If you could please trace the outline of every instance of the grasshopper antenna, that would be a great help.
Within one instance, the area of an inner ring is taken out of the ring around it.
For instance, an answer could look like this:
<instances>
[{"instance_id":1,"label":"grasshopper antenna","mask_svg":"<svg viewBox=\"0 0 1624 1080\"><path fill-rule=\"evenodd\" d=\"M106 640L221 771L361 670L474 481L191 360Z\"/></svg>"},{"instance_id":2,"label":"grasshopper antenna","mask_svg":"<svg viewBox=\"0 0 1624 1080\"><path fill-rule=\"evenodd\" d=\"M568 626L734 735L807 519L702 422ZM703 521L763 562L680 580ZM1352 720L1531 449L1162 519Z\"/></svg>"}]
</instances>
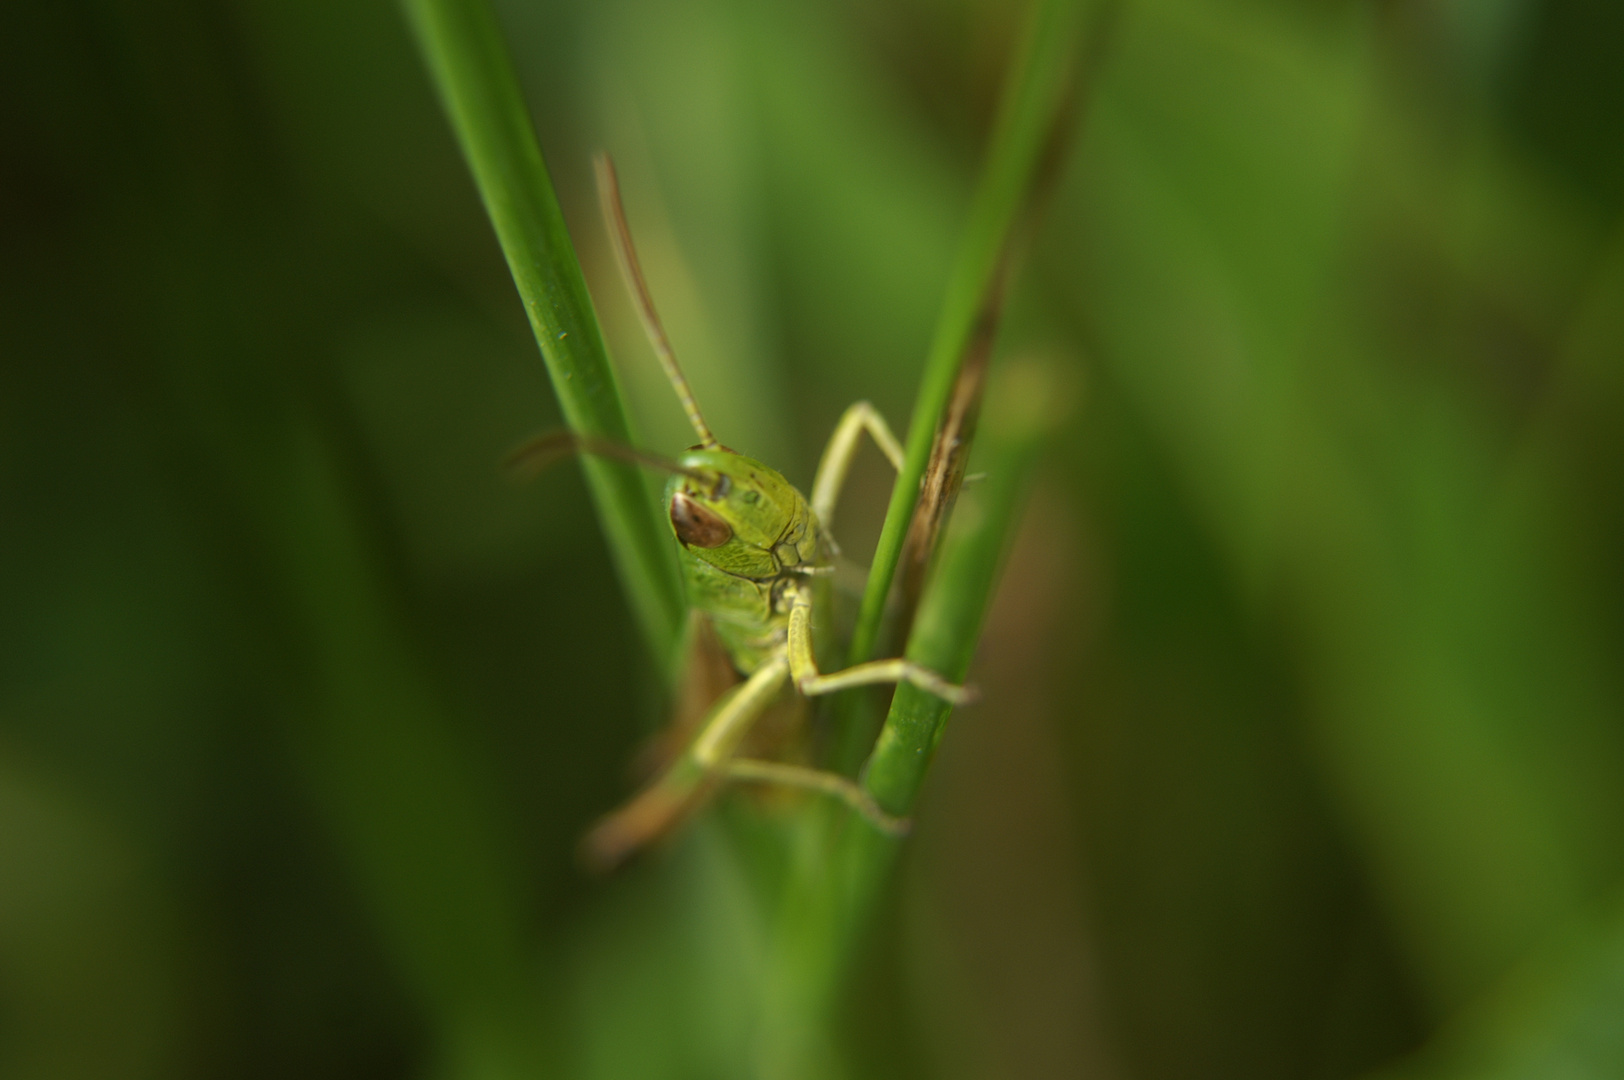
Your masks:
<instances>
[{"instance_id":1,"label":"grasshopper antenna","mask_svg":"<svg viewBox=\"0 0 1624 1080\"><path fill-rule=\"evenodd\" d=\"M687 380L679 365L657 313L638 261L622 203L617 174L611 158L605 153L599 153L594 160L600 202L621 272L633 297L646 333L672 385L691 424L700 438L700 445L707 450L720 446L703 418Z\"/></svg>"},{"instance_id":2,"label":"grasshopper antenna","mask_svg":"<svg viewBox=\"0 0 1624 1080\"><path fill-rule=\"evenodd\" d=\"M504 466L525 476L531 476L564 457L582 453L623 461L708 482L712 479L704 473L686 467L663 456L611 440L567 430L556 430L541 434L519 446L505 458Z\"/></svg>"}]
</instances>

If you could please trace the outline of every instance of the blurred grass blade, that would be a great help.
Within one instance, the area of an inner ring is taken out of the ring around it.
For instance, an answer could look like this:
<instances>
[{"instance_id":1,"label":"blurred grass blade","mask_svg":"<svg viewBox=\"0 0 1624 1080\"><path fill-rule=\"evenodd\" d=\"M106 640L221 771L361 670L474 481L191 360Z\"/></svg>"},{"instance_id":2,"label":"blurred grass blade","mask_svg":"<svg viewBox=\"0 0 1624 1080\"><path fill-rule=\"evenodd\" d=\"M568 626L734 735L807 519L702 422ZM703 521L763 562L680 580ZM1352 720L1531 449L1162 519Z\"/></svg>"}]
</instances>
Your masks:
<instances>
[{"instance_id":1,"label":"blurred grass blade","mask_svg":"<svg viewBox=\"0 0 1624 1080\"><path fill-rule=\"evenodd\" d=\"M406 12L486 207L536 336L564 415L571 428L587 436L628 444L632 442L623 406L585 283L496 21L486 0L404 0ZM582 463L611 553L646 641L662 666L672 657L682 626L684 608L669 542L635 467L621 462L587 458Z\"/></svg>"},{"instance_id":2,"label":"blurred grass blade","mask_svg":"<svg viewBox=\"0 0 1624 1080\"><path fill-rule=\"evenodd\" d=\"M1617 1018L1624 1014L1624 913L1615 901L1604 910L1566 926L1451 1019L1429 1043L1414 1055L1365 1076L1365 1080L1543 1080L1554 1077L1595 1078L1624 1076L1624 1027Z\"/></svg>"},{"instance_id":3,"label":"blurred grass blade","mask_svg":"<svg viewBox=\"0 0 1624 1080\"><path fill-rule=\"evenodd\" d=\"M1052 137L1067 110L1083 22L1082 0L1041 0L1028 27L1024 46L1006 81L998 119L943 304L908 431L905 454L870 571L850 649L850 663L868 660L876 650L885 605L904 545L940 419L949 402L960 366L976 334L979 318Z\"/></svg>"}]
</instances>

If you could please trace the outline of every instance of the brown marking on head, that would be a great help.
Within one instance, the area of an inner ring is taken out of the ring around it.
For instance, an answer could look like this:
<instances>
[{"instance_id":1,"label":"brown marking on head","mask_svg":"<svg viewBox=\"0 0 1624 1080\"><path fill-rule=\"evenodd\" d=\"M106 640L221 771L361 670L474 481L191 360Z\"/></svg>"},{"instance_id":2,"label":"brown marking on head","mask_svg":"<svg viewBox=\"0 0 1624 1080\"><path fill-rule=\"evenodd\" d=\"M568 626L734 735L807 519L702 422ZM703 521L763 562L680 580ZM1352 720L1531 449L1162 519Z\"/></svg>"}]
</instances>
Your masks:
<instances>
[{"instance_id":1,"label":"brown marking on head","mask_svg":"<svg viewBox=\"0 0 1624 1080\"><path fill-rule=\"evenodd\" d=\"M669 513L673 528L678 539L685 545L703 548L717 548L728 542L733 537L733 530L725 520L693 499L686 493L679 490L671 498Z\"/></svg>"}]
</instances>

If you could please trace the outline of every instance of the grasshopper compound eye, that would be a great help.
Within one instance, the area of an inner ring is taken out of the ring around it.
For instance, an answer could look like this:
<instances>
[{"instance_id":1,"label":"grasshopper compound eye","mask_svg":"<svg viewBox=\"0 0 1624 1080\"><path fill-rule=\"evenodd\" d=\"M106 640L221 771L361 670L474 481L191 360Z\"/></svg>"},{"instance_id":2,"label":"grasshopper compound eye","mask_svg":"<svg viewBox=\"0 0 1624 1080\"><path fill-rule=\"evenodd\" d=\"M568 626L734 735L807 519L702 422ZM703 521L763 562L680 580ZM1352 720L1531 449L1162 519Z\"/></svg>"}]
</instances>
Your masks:
<instances>
[{"instance_id":1,"label":"grasshopper compound eye","mask_svg":"<svg viewBox=\"0 0 1624 1080\"><path fill-rule=\"evenodd\" d=\"M669 511L670 519L677 538L685 545L709 549L722 546L732 538L733 532L729 524L717 514L692 499L685 492L679 491L672 496Z\"/></svg>"}]
</instances>

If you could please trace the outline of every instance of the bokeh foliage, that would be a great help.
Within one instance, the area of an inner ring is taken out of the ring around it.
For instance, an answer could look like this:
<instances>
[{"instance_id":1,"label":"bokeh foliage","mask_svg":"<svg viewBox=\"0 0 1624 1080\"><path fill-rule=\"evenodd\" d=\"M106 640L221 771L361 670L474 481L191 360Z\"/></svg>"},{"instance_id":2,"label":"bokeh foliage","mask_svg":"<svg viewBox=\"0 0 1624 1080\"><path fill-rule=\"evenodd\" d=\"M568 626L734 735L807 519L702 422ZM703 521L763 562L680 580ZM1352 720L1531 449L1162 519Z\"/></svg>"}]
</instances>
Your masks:
<instances>
[{"instance_id":1,"label":"bokeh foliage","mask_svg":"<svg viewBox=\"0 0 1624 1080\"><path fill-rule=\"evenodd\" d=\"M1078 411L1044 466L974 673L987 698L953 720L906 857L819 1068L860 1076L1356 1077L1604 1077L1624 1072L1621 853L1624 849L1624 511L1624 17L1610 0L1129 0L1117 12L1063 177L1017 281L1001 351L1066 357L1082 386ZM395 5L254 0L22 1L0 10L0 987L0 1076L746 1076L759 937L737 834L779 809L732 796L664 852L605 882L581 877L570 852L581 829L626 792L625 764L663 705L573 469L515 488L496 469L507 448L559 419L508 275ZM804 484L834 417L855 397L906 417L1021 10L1004 4L504 1L498 8L645 443L669 451L690 441L614 281L590 196L589 152L615 150L652 282L716 431ZM845 522L877 524L886 474L867 458Z\"/></svg>"}]
</instances>

